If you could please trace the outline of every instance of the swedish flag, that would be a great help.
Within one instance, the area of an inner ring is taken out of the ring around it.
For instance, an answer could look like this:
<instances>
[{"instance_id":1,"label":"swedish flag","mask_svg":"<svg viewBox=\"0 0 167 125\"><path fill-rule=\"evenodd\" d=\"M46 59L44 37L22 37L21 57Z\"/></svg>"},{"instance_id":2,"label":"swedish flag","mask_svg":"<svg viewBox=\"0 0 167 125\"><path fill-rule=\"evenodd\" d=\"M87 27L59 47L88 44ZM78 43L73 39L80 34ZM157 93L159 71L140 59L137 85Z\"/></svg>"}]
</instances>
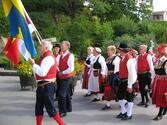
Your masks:
<instances>
[{"instance_id":1,"label":"swedish flag","mask_svg":"<svg viewBox=\"0 0 167 125\"><path fill-rule=\"evenodd\" d=\"M30 53L32 57L35 57L37 53L35 47L34 42L31 35L30 30L28 26L28 24L26 20L25 14L23 9L21 0L2 0L2 4L4 9L5 15L7 17L8 17L10 24L10 33L11 37L17 37L22 35L23 39L25 43L25 45L27 49Z\"/></svg>"}]
</instances>

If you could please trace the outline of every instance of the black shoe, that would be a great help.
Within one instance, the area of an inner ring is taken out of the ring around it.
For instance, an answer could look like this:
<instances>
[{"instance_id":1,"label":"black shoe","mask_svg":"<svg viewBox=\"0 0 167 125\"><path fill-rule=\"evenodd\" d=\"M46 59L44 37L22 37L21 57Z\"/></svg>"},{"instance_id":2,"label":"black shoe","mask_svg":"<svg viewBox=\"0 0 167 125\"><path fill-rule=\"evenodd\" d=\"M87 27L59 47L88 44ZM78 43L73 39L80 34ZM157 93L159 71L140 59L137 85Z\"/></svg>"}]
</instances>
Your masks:
<instances>
[{"instance_id":1,"label":"black shoe","mask_svg":"<svg viewBox=\"0 0 167 125\"><path fill-rule=\"evenodd\" d=\"M139 106L145 106L147 104L145 103L141 101L141 102L136 105Z\"/></svg>"},{"instance_id":2,"label":"black shoe","mask_svg":"<svg viewBox=\"0 0 167 125\"><path fill-rule=\"evenodd\" d=\"M126 113L122 114L122 113L119 114L115 117L119 119L125 118L124 117L128 114Z\"/></svg>"},{"instance_id":3,"label":"black shoe","mask_svg":"<svg viewBox=\"0 0 167 125\"><path fill-rule=\"evenodd\" d=\"M112 109L111 108L111 107L106 105L101 109L105 111L106 110Z\"/></svg>"},{"instance_id":4,"label":"black shoe","mask_svg":"<svg viewBox=\"0 0 167 125\"><path fill-rule=\"evenodd\" d=\"M72 112L72 109L67 109L67 112Z\"/></svg>"},{"instance_id":5,"label":"black shoe","mask_svg":"<svg viewBox=\"0 0 167 125\"><path fill-rule=\"evenodd\" d=\"M68 113L60 113L60 117L65 117L67 114Z\"/></svg>"},{"instance_id":6,"label":"black shoe","mask_svg":"<svg viewBox=\"0 0 167 125\"><path fill-rule=\"evenodd\" d=\"M150 100L148 99L145 104L146 109L150 104Z\"/></svg>"},{"instance_id":7,"label":"black shoe","mask_svg":"<svg viewBox=\"0 0 167 125\"><path fill-rule=\"evenodd\" d=\"M132 116L127 116L127 115L124 117L120 119L123 120L131 120L132 118Z\"/></svg>"},{"instance_id":8,"label":"black shoe","mask_svg":"<svg viewBox=\"0 0 167 125\"><path fill-rule=\"evenodd\" d=\"M93 102L97 102L101 100L96 98L95 98L91 101Z\"/></svg>"},{"instance_id":9,"label":"black shoe","mask_svg":"<svg viewBox=\"0 0 167 125\"><path fill-rule=\"evenodd\" d=\"M149 105L149 103L145 103L145 104L146 109Z\"/></svg>"},{"instance_id":10,"label":"black shoe","mask_svg":"<svg viewBox=\"0 0 167 125\"><path fill-rule=\"evenodd\" d=\"M92 95L90 94L88 94L88 93L84 95L84 97L88 97Z\"/></svg>"},{"instance_id":11,"label":"black shoe","mask_svg":"<svg viewBox=\"0 0 167 125\"><path fill-rule=\"evenodd\" d=\"M162 116L158 116L158 115L152 120L157 121L158 121L162 119Z\"/></svg>"}]
</instances>

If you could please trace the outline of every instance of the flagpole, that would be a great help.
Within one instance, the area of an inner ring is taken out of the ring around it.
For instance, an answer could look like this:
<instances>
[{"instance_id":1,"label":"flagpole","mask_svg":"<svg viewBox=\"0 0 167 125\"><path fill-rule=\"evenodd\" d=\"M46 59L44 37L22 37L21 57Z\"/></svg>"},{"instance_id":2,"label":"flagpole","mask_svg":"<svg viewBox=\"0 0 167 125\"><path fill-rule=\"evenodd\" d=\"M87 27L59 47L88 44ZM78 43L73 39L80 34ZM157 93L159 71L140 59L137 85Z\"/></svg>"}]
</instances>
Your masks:
<instances>
[{"instance_id":1,"label":"flagpole","mask_svg":"<svg viewBox=\"0 0 167 125\"><path fill-rule=\"evenodd\" d=\"M22 1L21 3L22 7L25 13L25 14L29 20L32 25L32 27L33 27L35 31L34 31L39 43L41 44L43 40L40 34L36 28L30 17L24 7Z\"/></svg>"}]
</instances>

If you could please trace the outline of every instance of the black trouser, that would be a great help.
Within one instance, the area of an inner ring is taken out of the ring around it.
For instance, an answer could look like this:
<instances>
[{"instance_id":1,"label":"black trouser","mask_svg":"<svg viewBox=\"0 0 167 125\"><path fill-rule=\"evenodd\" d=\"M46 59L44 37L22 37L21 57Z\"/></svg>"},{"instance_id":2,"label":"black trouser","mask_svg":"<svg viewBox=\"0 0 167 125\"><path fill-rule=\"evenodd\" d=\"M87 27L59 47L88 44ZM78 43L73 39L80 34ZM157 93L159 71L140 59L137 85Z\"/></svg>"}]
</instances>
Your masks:
<instances>
[{"instance_id":1,"label":"black trouser","mask_svg":"<svg viewBox=\"0 0 167 125\"><path fill-rule=\"evenodd\" d=\"M59 99L58 97L58 102L59 112L61 113L65 113L69 111L72 111L71 97L70 93L71 94L70 88L70 84L72 79L72 77L65 79L60 79L60 81L58 95Z\"/></svg>"},{"instance_id":2,"label":"black trouser","mask_svg":"<svg viewBox=\"0 0 167 125\"><path fill-rule=\"evenodd\" d=\"M120 83L118 89L118 93L117 94L118 100L123 100L124 99L128 101L129 102L133 102L133 97L134 99L133 92L131 93L130 94L127 90L128 83L127 85L127 80L120 80Z\"/></svg>"},{"instance_id":3,"label":"black trouser","mask_svg":"<svg viewBox=\"0 0 167 125\"><path fill-rule=\"evenodd\" d=\"M56 98L58 98L58 95L60 83L60 80L57 76L56 83L57 83L56 86Z\"/></svg>"},{"instance_id":4,"label":"black trouser","mask_svg":"<svg viewBox=\"0 0 167 125\"><path fill-rule=\"evenodd\" d=\"M44 112L44 107L45 107L47 112L50 117L54 117L57 113L54 103L55 86L55 84L54 83L50 83L42 87L38 87L36 93L36 101L35 112L36 116L43 116Z\"/></svg>"},{"instance_id":5,"label":"black trouser","mask_svg":"<svg viewBox=\"0 0 167 125\"><path fill-rule=\"evenodd\" d=\"M148 94L148 90L146 89L146 85L149 89L151 82L151 74L149 73L145 73L143 74L138 74L138 78L139 86L140 91L142 100L143 103L147 103L149 100Z\"/></svg>"}]
</instances>

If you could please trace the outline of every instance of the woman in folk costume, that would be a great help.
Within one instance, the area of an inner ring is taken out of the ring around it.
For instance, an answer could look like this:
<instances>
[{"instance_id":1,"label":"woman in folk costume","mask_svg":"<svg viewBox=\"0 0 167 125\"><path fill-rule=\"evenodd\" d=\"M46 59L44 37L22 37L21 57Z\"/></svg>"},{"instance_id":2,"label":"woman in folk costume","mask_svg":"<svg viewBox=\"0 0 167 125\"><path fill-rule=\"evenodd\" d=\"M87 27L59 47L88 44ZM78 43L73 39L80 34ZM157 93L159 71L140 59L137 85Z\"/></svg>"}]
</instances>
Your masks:
<instances>
[{"instance_id":1,"label":"woman in folk costume","mask_svg":"<svg viewBox=\"0 0 167 125\"><path fill-rule=\"evenodd\" d=\"M106 105L102 108L102 110L106 110L110 109L110 101L114 99L115 99L118 85L119 83L119 71L120 59L121 58L116 55L116 47L114 46L108 46L107 50L108 56L107 60L106 61L107 66L108 70L108 76L107 83L104 90L104 97L103 99L107 101Z\"/></svg>"},{"instance_id":2,"label":"woman in folk costume","mask_svg":"<svg viewBox=\"0 0 167 125\"><path fill-rule=\"evenodd\" d=\"M92 47L88 47L87 50L88 55L85 62L85 65L83 77L82 89L88 89L88 79L89 77L88 72L90 68L91 59L93 58L93 52L94 48ZM87 97L91 95L91 94L92 93L88 91L88 93L84 96Z\"/></svg>"},{"instance_id":3,"label":"woman in folk costume","mask_svg":"<svg viewBox=\"0 0 167 125\"><path fill-rule=\"evenodd\" d=\"M94 53L94 56L91 62L91 67L89 71L89 76L90 74L88 81L88 91L93 93L96 94L96 98L93 99L92 102L95 102L100 101L101 97L102 99L102 95L98 92L100 92L100 83L106 78L107 72L107 68L106 64L105 59L101 54L101 49L97 47L95 47L94 50L93 55Z\"/></svg>"},{"instance_id":4,"label":"woman in folk costume","mask_svg":"<svg viewBox=\"0 0 167 125\"><path fill-rule=\"evenodd\" d=\"M152 103L156 105L156 107L159 107L159 111L157 116L152 120L154 120L158 121L158 120L162 119L163 115L165 115L167 111L167 46L164 44L162 44L158 49L158 50L160 54L159 58L155 64L155 74L156 74L153 82L152 91Z\"/></svg>"}]
</instances>

